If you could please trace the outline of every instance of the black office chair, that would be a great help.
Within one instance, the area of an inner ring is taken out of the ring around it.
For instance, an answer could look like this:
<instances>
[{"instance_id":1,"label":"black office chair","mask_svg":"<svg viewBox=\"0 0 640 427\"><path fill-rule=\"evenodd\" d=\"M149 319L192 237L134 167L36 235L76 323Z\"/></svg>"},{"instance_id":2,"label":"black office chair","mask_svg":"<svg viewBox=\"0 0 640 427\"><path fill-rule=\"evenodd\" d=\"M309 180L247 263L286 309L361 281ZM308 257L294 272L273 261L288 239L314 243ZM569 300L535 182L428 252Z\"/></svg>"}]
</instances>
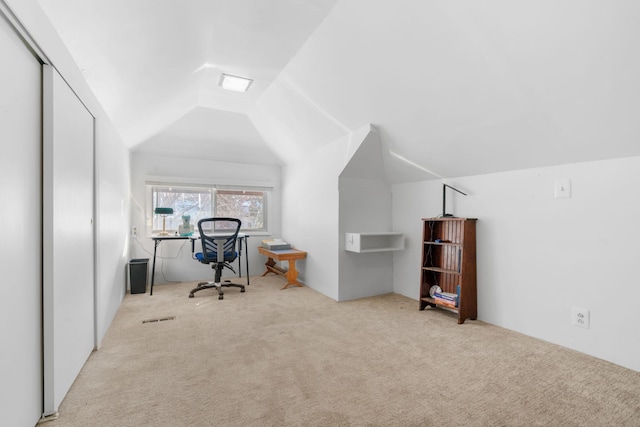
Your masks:
<instances>
[{"instance_id":1,"label":"black office chair","mask_svg":"<svg viewBox=\"0 0 640 427\"><path fill-rule=\"evenodd\" d=\"M241 220L234 218L208 218L198 221L198 227L202 244L202 252L196 253L194 257L200 262L206 264L210 264L215 271L215 280L212 282L202 282L198 283L197 287L190 291L189 298L193 298L195 292L205 289L216 288L218 291L218 299L223 299L224 294L222 288L225 287L235 287L240 288L241 292L245 292L245 285L232 283L228 280L221 282L222 269L225 267L236 273L230 263L234 261L238 256L236 249L237 237L241 227Z\"/></svg>"}]
</instances>

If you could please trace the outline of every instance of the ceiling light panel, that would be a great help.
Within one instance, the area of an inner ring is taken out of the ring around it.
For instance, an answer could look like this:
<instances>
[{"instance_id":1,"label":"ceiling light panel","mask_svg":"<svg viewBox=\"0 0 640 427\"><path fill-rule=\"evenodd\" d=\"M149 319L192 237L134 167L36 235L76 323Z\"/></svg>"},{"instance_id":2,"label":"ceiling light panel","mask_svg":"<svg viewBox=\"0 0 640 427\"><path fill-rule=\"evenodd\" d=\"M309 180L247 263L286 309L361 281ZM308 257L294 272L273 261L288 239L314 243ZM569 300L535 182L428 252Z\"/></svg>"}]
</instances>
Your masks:
<instances>
[{"instance_id":1,"label":"ceiling light panel","mask_svg":"<svg viewBox=\"0 0 640 427\"><path fill-rule=\"evenodd\" d=\"M253 80L246 78L226 74L222 74L219 85L224 89L233 91L242 92L246 92L250 86L252 84Z\"/></svg>"}]
</instances>

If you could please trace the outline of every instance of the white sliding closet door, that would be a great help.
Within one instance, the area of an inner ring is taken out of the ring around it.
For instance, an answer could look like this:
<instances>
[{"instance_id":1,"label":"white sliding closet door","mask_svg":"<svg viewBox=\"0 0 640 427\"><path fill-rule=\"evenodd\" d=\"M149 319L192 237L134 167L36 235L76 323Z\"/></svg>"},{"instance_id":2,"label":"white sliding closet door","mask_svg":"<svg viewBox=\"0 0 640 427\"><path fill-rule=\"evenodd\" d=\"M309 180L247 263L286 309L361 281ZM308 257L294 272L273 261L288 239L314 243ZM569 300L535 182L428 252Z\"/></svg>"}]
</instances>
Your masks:
<instances>
[{"instance_id":1,"label":"white sliding closet door","mask_svg":"<svg viewBox=\"0 0 640 427\"><path fill-rule=\"evenodd\" d=\"M0 267L2 274L0 285L0 408L0 426L33 426L40 418L42 411L42 263L40 255L42 228L41 224L42 152L41 122L42 112L41 89L41 65L6 21L0 9L0 143L0 223L2 228L0 242Z\"/></svg>"},{"instance_id":2,"label":"white sliding closet door","mask_svg":"<svg viewBox=\"0 0 640 427\"><path fill-rule=\"evenodd\" d=\"M93 223L94 201L94 118L61 77L52 67L45 65L43 71L44 174L44 239L43 320L44 346L44 415L54 414L95 346L94 269L94 234Z\"/></svg>"}]
</instances>

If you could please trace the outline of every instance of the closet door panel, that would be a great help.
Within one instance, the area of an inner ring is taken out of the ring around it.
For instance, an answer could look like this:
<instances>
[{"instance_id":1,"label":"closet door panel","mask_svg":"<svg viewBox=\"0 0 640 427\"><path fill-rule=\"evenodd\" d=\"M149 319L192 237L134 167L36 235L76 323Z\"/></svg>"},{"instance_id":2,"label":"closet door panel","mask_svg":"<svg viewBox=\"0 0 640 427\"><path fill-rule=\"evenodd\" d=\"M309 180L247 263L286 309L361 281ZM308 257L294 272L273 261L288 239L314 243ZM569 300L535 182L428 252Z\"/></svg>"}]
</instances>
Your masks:
<instances>
[{"instance_id":1,"label":"closet door panel","mask_svg":"<svg viewBox=\"0 0 640 427\"><path fill-rule=\"evenodd\" d=\"M60 404L95 346L94 259L94 230L93 223L94 201L94 118L63 79L52 67L44 65L43 113L44 133L44 257L43 306L44 328L44 414L48 415L56 412Z\"/></svg>"},{"instance_id":2,"label":"closet door panel","mask_svg":"<svg viewBox=\"0 0 640 427\"><path fill-rule=\"evenodd\" d=\"M0 12L0 131L0 255L0 267L2 274L0 285L0 400L2 408L0 424L10 426L35 425L42 413L42 264L40 255L42 240L42 173L41 169L42 151L41 122L42 113L41 88L41 66Z\"/></svg>"}]
</instances>

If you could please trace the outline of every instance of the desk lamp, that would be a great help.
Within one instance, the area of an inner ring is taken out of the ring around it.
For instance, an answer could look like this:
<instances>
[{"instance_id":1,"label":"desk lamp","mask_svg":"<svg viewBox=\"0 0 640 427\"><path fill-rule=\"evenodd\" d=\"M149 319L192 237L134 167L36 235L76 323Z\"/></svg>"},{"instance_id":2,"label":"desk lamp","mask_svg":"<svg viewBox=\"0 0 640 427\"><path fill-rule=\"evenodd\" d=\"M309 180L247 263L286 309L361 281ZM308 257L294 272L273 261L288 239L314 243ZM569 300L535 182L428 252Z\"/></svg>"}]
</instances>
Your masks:
<instances>
[{"instance_id":1,"label":"desk lamp","mask_svg":"<svg viewBox=\"0 0 640 427\"><path fill-rule=\"evenodd\" d=\"M453 215L451 214L446 213L446 188L449 188L465 196L467 196L467 194L449 185L443 183L443 192L442 213L442 217L453 217Z\"/></svg>"},{"instance_id":2,"label":"desk lamp","mask_svg":"<svg viewBox=\"0 0 640 427\"><path fill-rule=\"evenodd\" d=\"M162 207L159 207L155 208L154 213L158 215L161 215L163 219L163 227L162 232L159 233L159 235L164 236L170 235L169 234L166 230L166 217L173 214L173 210L172 208Z\"/></svg>"}]
</instances>

